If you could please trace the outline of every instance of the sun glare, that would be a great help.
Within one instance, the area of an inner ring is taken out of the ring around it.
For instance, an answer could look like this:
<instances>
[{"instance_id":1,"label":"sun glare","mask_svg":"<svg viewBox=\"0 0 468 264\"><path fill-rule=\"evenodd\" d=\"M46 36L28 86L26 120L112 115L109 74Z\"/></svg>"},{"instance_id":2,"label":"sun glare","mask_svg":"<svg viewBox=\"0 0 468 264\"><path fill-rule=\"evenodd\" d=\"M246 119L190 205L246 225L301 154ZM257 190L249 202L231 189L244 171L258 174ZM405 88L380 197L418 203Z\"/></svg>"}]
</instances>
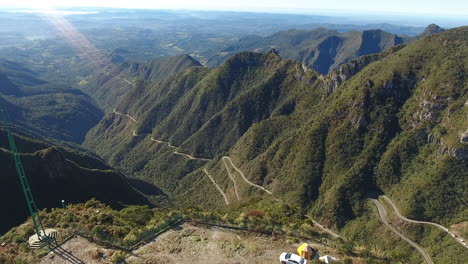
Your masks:
<instances>
[{"instance_id":1,"label":"sun glare","mask_svg":"<svg viewBox=\"0 0 468 264\"><path fill-rule=\"evenodd\" d=\"M93 70L97 74L110 74L114 71L114 66L110 60L98 49L92 44L84 34L80 32L70 23L67 20L64 16L59 13L51 11L51 12L42 13L42 17L49 22L73 49L78 57L82 60L86 62Z\"/></svg>"}]
</instances>

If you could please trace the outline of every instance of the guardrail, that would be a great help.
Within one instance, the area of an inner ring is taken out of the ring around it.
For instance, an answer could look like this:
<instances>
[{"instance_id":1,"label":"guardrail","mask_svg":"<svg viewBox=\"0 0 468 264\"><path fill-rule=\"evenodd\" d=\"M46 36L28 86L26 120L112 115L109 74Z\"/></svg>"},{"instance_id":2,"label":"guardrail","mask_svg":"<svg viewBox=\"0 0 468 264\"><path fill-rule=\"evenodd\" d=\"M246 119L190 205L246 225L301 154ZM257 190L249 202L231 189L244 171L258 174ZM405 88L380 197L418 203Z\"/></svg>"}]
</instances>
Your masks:
<instances>
[{"instance_id":1,"label":"guardrail","mask_svg":"<svg viewBox=\"0 0 468 264\"><path fill-rule=\"evenodd\" d=\"M198 225L202 225L221 228L233 230L242 231L261 234L264 235L273 236L275 235L274 231L270 232L269 231L259 230L244 228L222 224L216 223L210 223L191 219L187 219L180 218L162 229L152 234L147 235L138 242L128 247L120 246L108 241L102 240L83 233L77 231L57 244L61 245L73 238L79 236L91 242L107 248L124 251L130 253L142 246L150 242L162 234L173 228L182 224L186 222L192 223ZM311 240L311 237L306 237L294 235L290 235L299 239L307 240ZM316 242L323 243L318 241ZM291 234L284 234L289 235Z\"/></svg>"}]
</instances>

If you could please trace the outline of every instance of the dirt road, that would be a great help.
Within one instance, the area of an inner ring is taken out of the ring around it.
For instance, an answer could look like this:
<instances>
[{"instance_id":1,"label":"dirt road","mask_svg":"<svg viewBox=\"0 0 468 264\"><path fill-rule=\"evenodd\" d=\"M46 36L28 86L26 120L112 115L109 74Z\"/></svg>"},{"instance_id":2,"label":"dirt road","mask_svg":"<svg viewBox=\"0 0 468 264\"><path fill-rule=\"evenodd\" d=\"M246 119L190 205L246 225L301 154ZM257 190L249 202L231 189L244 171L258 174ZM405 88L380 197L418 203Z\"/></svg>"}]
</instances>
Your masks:
<instances>
[{"instance_id":1,"label":"dirt road","mask_svg":"<svg viewBox=\"0 0 468 264\"><path fill-rule=\"evenodd\" d=\"M246 183L250 185L260 189L268 193L268 194L272 194L272 192L266 189L262 186L255 184L249 181L245 176L243 172L234 165L230 157L226 156L223 156L222 158L224 162L224 160L228 160L233 168L238 172Z\"/></svg>"},{"instance_id":2,"label":"dirt road","mask_svg":"<svg viewBox=\"0 0 468 264\"><path fill-rule=\"evenodd\" d=\"M236 197L236 198L239 202L240 198L240 196L238 192L237 181L236 183L235 178L232 174L229 168L228 167L228 166L225 159L222 159L224 165L229 177L233 183L235 193Z\"/></svg>"},{"instance_id":3,"label":"dirt road","mask_svg":"<svg viewBox=\"0 0 468 264\"><path fill-rule=\"evenodd\" d=\"M380 196L389 203L392 207L397 217L403 220L411 223L432 225L440 229L441 229L448 234L464 247L468 248L468 246L463 242L467 240L465 240L461 238L450 232L448 228L439 224L431 222L414 220L406 218L406 217L401 214L396 206L391 199L384 195Z\"/></svg>"},{"instance_id":4,"label":"dirt road","mask_svg":"<svg viewBox=\"0 0 468 264\"><path fill-rule=\"evenodd\" d=\"M205 167L204 169L203 169L203 170L207 176L208 176L211 181L222 195L225 201L226 205L229 205L229 202L225 193L224 192L214 180L210 175Z\"/></svg>"},{"instance_id":5,"label":"dirt road","mask_svg":"<svg viewBox=\"0 0 468 264\"><path fill-rule=\"evenodd\" d=\"M186 157L190 159L191 160L198 160L207 161L211 161L211 159L201 158L195 157L189 154L176 151L173 151L172 153L177 155L181 155ZM165 141L157 140L152 137L149 139L155 142L163 144L167 144L168 146L169 147L174 149L179 148L170 144L169 142Z\"/></svg>"},{"instance_id":6,"label":"dirt road","mask_svg":"<svg viewBox=\"0 0 468 264\"><path fill-rule=\"evenodd\" d=\"M344 238L342 237L338 234L331 230L323 226L309 216L308 215L304 215L311 220L314 224L315 225L321 229L335 238Z\"/></svg>"},{"instance_id":7,"label":"dirt road","mask_svg":"<svg viewBox=\"0 0 468 264\"><path fill-rule=\"evenodd\" d=\"M113 113L119 115L125 116L129 118L134 122L137 122L137 120L133 117L127 114L124 114L116 111L116 109L113 109Z\"/></svg>"}]
</instances>

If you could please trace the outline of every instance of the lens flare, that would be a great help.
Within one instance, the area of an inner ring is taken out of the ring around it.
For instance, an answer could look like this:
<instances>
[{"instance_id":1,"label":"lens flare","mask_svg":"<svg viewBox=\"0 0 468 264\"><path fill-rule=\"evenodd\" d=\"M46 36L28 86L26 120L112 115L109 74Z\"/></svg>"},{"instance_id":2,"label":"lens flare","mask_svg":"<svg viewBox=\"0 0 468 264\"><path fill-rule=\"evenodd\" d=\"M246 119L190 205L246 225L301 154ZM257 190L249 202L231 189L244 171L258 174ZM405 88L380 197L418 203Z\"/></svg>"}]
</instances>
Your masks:
<instances>
[{"instance_id":1,"label":"lens flare","mask_svg":"<svg viewBox=\"0 0 468 264\"><path fill-rule=\"evenodd\" d=\"M110 60L99 50L92 44L84 34L80 32L60 14L55 12L45 12L41 16L49 22L72 48L80 59L89 65L95 74L103 74L110 75L115 72L116 68Z\"/></svg>"}]
</instances>

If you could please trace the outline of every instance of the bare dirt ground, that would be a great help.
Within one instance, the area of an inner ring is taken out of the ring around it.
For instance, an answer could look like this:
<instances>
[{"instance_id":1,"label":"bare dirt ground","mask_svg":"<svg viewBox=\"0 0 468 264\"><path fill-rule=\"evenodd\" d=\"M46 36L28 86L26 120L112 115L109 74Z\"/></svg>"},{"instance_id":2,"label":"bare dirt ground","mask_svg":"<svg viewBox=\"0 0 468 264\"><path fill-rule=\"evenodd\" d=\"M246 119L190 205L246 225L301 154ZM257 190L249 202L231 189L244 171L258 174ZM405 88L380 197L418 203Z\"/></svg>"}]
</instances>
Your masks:
<instances>
[{"instance_id":1,"label":"bare dirt ground","mask_svg":"<svg viewBox=\"0 0 468 264\"><path fill-rule=\"evenodd\" d=\"M135 255L128 258L126 263L135 264L151 264L159 263L164 264L187 263L199 264L206 263L279 263L279 255L284 252L288 252L295 253L297 247L303 242L308 242L313 247L319 250L320 254L329 254L336 255L335 250L309 241L291 241L284 238L275 238L239 231L234 231L216 227L209 228L184 224L178 228L165 233L150 243L142 247L135 251Z\"/></svg>"},{"instance_id":2,"label":"bare dirt ground","mask_svg":"<svg viewBox=\"0 0 468 264\"><path fill-rule=\"evenodd\" d=\"M103 248L96 244L90 242L80 237L72 239L61 245L61 249L50 252L43 258L39 264L68 264L73 263L77 264L82 263L104 263L102 264L112 263L110 259L115 250L112 250Z\"/></svg>"},{"instance_id":3,"label":"bare dirt ground","mask_svg":"<svg viewBox=\"0 0 468 264\"><path fill-rule=\"evenodd\" d=\"M279 255L284 252L296 253L297 248L302 242L307 242L322 255L329 254L341 258L335 249L311 241L300 241L296 239L290 239L283 237L273 237L242 231L238 231L215 227L198 226L186 223L168 231L149 243L136 250L126 258L126 263L133 264L165 264L188 263L194 264L217 263L263 263L279 263ZM80 237L76 237L61 245L60 251L48 253L38 264L104 264L111 263L111 257L115 251L90 242Z\"/></svg>"}]
</instances>

